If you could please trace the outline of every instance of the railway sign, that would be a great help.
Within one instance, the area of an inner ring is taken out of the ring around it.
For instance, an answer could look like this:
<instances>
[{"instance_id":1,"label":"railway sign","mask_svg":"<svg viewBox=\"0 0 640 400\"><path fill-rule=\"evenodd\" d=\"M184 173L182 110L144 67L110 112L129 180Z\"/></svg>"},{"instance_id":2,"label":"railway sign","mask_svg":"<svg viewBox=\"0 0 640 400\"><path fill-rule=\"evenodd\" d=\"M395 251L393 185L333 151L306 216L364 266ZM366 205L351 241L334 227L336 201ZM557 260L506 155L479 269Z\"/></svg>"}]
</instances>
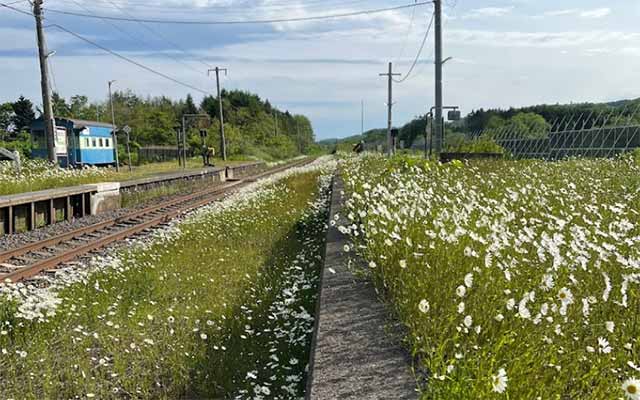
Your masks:
<instances>
[{"instance_id":1,"label":"railway sign","mask_svg":"<svg viewBox=\"0 0 640 400\"><path fill-rule=\"evenodd\" d=\"M130 126L126 125L122 128L122 131L128 135L130 134L132 130Z\"/></svg>"}]
</instances>

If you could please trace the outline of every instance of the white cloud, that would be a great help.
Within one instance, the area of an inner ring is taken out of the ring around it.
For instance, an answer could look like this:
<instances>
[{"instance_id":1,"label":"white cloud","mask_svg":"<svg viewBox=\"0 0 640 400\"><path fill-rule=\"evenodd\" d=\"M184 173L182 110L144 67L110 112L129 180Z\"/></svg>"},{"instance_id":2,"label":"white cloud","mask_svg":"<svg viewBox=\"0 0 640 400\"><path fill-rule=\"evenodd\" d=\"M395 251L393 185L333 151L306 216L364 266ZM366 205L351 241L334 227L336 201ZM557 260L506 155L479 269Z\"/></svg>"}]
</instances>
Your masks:
<instances>
[{"instance_id":1,"label":"white cloud","mask_svg":"<svg viewBox=\"0 0 640 400\"><path fill-rule=\"evenodd\" d=\"M550 17L563 16L571 16L584 18L591 19L596 19L605 17L611 14L612 10L606 7L605 8L589 9L588 10L582 9L564 9L548 11L542 15Z\"/></svg>"},{"instance_id":2,"label":"white cloud","mask_svg":"<svg viewBox=\"0 0 640 400\"><path fill-rule=\"evenodd\" d=\"M473 19L491 17L502 17L510 14L514 7L487 7L481 8L471 10L470 12L462 16L461 18L466 19Z\"/></svg>"},{"instance_id":3,"label":"white cloud","mask_svg":"<svg viewBox=\"0 0 640 400\"><path fill-rule=\"evenodd\" d=\"M579 14L581 11L577 9L563 9L561 10L549 11L544 13L545 16L557 16L574 15Z\"/></svg>"},{"instance_id":4,"label":"white cloud","mask_svg":"<svg viewBox=\"0 0 640 400\"><path fill-rule=\"evenodd\" d=\"M493 31L452 29L447 32L449 42L453 42L459 44L469 44L493 47L534 47L541 48L572 47L586 45L592 46L600 44L608 44L612 45L622 42L631 42L640 40L640 33L633 33L610 31L577 31L555 32L543 32Z\"/></svg>"},{"instance_id":5,"label":"white cloud","mask_svg":"<svg viewBox=\"0 0 640 400\"><path fill-rule=\"evenodd\" d=\"M581 18L592 18L596 19L598 18L602 18L611 14L611 9L609 8L597 8L599 9L588 10L584 11L579 14Z\"/></svg>"}]
</instances>

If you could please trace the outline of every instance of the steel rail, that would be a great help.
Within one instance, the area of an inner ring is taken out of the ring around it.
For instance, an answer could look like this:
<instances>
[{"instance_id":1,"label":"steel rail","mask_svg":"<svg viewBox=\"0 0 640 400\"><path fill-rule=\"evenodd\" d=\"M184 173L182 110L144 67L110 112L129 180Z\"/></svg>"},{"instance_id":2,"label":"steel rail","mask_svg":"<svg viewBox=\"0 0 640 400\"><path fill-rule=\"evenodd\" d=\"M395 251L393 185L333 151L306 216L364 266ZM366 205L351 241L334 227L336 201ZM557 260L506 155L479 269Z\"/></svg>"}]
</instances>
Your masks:
<instances>
[{"instance_id":1,"label":"steel rail","mask_svg":"<svg viewBox=\"0 0 640 400\"><path fill-rule=\"evenodd\" d=\"M26 255L35 251L46 249L61 243L125 223L131 222L133 225L97 238L86 243L54 254L46 258L25 266L21 266L8 273L0 273L0 282L9 282L13 283L34 277L44 271L50 270L63 263L71 261L82 255L135 235L145 230L165 223L178 216L216 201L238 189L258 180L297 166L305 165L313 161L306 159L277 167L269 170L237 181L208 190L202 191L140 210L124 216L88 226L45 240L28 244L22 247L0 253L0 262ZM139 219L150 216L151 217L141 221ZM159 211L163 214L156 216Z\"/></svg>"},{"instance_id":2,"label":"steel rail","mask_svg":"<svg viewBox=\"0 0 640 400\"><path fill-rule=\"evenodd\" d=\"M47 248L77 237L97 232L104 229L136 219L140 218L163 209L176 206L183 202L187 202L199 197L213 194L219 191L229 189L239 184L235 182L210 189L196 192L189 195L180 197L160 204L137 210L126 215L110 219L87 226L76 229L63 234L40 241L30 243L20 247L0 252L0 263L25 255L29 253Z\"/></svg>"}]
</instances>

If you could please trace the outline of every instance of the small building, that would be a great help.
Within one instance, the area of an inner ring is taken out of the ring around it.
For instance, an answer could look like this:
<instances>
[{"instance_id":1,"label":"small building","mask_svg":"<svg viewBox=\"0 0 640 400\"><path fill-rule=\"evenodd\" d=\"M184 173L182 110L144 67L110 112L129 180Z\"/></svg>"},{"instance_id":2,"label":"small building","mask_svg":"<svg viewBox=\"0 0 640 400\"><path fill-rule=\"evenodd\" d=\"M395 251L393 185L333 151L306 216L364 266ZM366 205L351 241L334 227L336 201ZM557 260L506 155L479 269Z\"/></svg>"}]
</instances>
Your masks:
<instances>
[{"instance_id":1,"label":"small building","mask_svg":"<svg viewBox=\"0 0 640 400\"><path fill-rule=\"evenodd\" d=\"M86 165L104 166L115 165L115 152L113 132L115 128L111 124L99 122L62 118L56 118L56 128L55 147L60 165L64 167L70 166L79 167ZM32 147L32 157L37 158L48 158L47 143L44 131L44 120L40 118L33 122L31 127Z\"/></svg>"}]
</instances>

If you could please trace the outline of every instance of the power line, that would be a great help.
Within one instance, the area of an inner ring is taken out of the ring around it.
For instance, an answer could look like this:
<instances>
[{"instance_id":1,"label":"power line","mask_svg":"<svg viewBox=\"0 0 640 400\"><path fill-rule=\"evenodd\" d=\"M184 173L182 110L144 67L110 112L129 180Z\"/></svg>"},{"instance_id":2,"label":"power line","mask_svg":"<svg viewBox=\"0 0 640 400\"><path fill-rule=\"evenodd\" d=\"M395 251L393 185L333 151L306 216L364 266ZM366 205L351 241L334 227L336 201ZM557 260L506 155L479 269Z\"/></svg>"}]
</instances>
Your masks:
<instances>
[{"instance_id":1,"label":"power line","mask_svg":"<svg viewBox=\"0 0 640 400\"><path fill-rule=\"evenodd\" d=\"M125 61L135 65L147 71L185 87L196 91L205 95L209 95L210 93L171 77L165 74L118 53L86 38L57 24L52 24L48 27L55 27L85 42L103 50L104 51ZM10 4L16 4L14 3L6 4L0 2L0 6L8 8L25 15L33 16L33 14L11 6Z\"/></svg>"},{"instance_id":2,"label":"power line","mask_svg":"<svg viewBox=\"0 0 640 400\"><path fill-rule=\"evenodd\" d=\"M220 4L201 6L190 8L171 6L159 6L142 2L127 1L118 3L120 7L126 8L130 10L135 9L143 9L146 11L152 10L161 13L166 13L177 14L183 11L195 11L201 14L209 12L213 12L218 15L223 14L229 16L235 14L239 16L248 16L247 11L252 13L277 12L286 12L290 11L292 7L290 3L274 3L255 5L246 0L232 3L238 7L233 8L228 4ZM370 3L370 0L353 0L349 1L341 0L324 0L320 1L306 1L302 4L307 11L312 7L318 9L315 11L322 11L332 7L350 7L364 3ZM107 0L94 0L92 6L111 10ZM56 0L65 3L70 3L70 0ZM103 3L101 5L95 3Z\"/></svg>"},{"instance_id":3,"label":"power line","mask_svg":"<svg viewBox=\"0 0 640 400\"><path fill-rule=\"evenodd\" d=\"M183 53L195 59L202 64L208 68L212 67L207 63L200 59L199 59L179 45L174 42L157 30L145 23L136 21L138 24L174 48ZM119 11L125 15L131 17L135 17L129 13L121 7L114 2L110 0L106 0L111 4Z\"/></svg>"},{"instance_id":4,"label":"power line","mask_svg":"<svg viewBox=\"0 0 640 400\"><path fill-rule=\"evenodd\" d=\"M413 26L415 18L416 11L417 7L414 7L411 14L410 21L402 48L400 54L396 59L397 60L401 59L404 55L406 49Z\"/></svg>"},{"instance_id":5,"label":"power line","mask_svg":"<svg viewBox=\"0 0 640 400\"><path fill-rule=\"evenodd\" d=\"M411 75L421 56L433 24L435 16L435 12L432 17L428 27L417 55L414 61L409 70L402 79L393 81L397 83L401 83L407 80Z\"/></svg>"},{"instance_id":6,"label":"power line","mask_svg":"<svg viewBox=\"0 0 640 400\"><path fill-rule=\"evenodd\" d=\"M178 84L182 86L196 91L205 95L209 95L210 93L191 85L178 80L154 69L118 53L108 48L90 40L57 24L52 24L51 27L55 27L83 41L101 49L106 52L127 62L137 66L149 72Z\"/></svg>"},{"instance_id":7,"label":"power line","mask_svg":"<svg viewBox=\"0 0 640 400\"><path fill-rule=\"evenodd\" d=\"M230 25L253 24L269 24L274 23L297 22L332 19L342 18L363 15L368 15L416 7L423 5L430 4L430 0L417 3L385 8L341 13L318 16L303 17L253 20L219 21L200 21L149 19L117 17L98 15L85 14L46 8L47 11L60 14L72 16L99 19L104 19L133 22L141 22L161 24L205 25Z\"/></svg>"},{"instance_id":8,"label":"power line","mask_svg":"<svg viewBox=\"0 0 640 400\"><path fill-rule=\"evenodd\" d=\"M14 5L17 4L29 1L30 0L20 0L12 2L6 4L6 6Z\"/></svg>"},{"instance_id":9,"label":"power line","mask_svg":"<svg viewBox=\"0 0 640 400\"><path fill-rule=\"evenodd\" d=\"M109 25L120 33L125 35L134 41L145 46L154 47L152 43L149 42L142 37L137 36L120 27L111 20L107 20L100 18L102 22ZM177 57L170 54L164 54L165 56L186 67L198 74L202 74L202 72L191 65L182 60ZM71 0L74 4L88 12L93 12L86 7L82 4L75 0Z\"/></svg>"},{"instance_id":10,"label":"power line","mask_svg":"<svg viewBox=\"0 0 640 400\"><path fill-rule=\"evenodd\" d=\"M23 1L17 1L19 2L7 3L9 4L1 3L0 2L0 6L7 8L28 16L32 17L34 16L33 13L29 12L23 10L12 6L13 5L21 2Z\"/></svg>"}]
</instances>

